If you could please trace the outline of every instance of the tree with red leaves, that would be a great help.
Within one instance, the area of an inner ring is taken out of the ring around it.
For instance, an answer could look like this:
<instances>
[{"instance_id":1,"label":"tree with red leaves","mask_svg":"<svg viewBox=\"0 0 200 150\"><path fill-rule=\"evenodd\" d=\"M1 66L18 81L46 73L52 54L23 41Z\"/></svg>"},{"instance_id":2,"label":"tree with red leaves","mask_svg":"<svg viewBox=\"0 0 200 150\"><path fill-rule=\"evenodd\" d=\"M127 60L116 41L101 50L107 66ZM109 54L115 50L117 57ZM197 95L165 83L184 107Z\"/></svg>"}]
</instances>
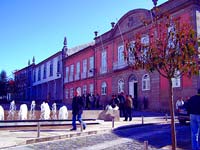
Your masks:
<instances>
[{"instance_id":1,"label":"tree with red leaves","mask_svg":"<svg viewBox=\"0 0 200 150\"><path fill-rule=\"evenodd\" d=\"M127 42L125 52L124 52L128 65L134 69L139 70L137 69L142 69L146 70L150 72L156 71L162 76L168 80L169 86L169 106L170 110L171 120L172 150L176 148L176 136L174 118L174 105L173 94L172 79L187 75L189 77L198 74L199 67L198 62L198 51L197 49L198 45L198 41L196 37L196 33L193 29L191 25L187 23L181 22L181 20L175 20L171 17L168 16L152 23L150 28L148 28L148 34L145 38L143 34L137 34L132 42Z\"/></svg>"}]
</instances>

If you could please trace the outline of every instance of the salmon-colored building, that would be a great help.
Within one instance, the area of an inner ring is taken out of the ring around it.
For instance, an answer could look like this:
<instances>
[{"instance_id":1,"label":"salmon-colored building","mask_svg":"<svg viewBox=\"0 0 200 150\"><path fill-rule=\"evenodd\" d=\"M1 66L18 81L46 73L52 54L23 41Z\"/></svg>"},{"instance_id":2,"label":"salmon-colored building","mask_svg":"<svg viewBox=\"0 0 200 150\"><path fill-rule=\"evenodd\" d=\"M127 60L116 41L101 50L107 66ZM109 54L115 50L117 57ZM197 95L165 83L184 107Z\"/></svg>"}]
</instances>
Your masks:
<instances>
[{"instance_id":1,"label":"salmon-colored building","mask_svg":"<svg viewBox=\"0 0 200 150\"><path fill-rule=\"evenodd\" d=\"M100 104L105 106L110 100L112 94L118 94L123 91L125 95L128 94L137 99L138 104L138 108L148 108L154 110L168 110L169 108L168 102L169 98L168 87L169 87L167 79L163 78L158 72L149 73L144 70L134 70L128 66L124 58L125 41L134 41L134 38L137 33L142 33L141 41L148 43L149 41L149 36L153 30L152 26L155 15L154 9L150 10L142 9L136 9L130 11L120 18L120 20L116 23L112 23L110 30L100 35L96 31L95 34L94 42L72 49L68 49L67 55L64 60L64 74L65 102L70 104L74 94L74 90L78 88L83 94L89 93L96 94L100 94ZM196 31L198 36L200 35L200 0L170 0L157 7L159 11L157 12L158 21L162 21L162 16L170 15L170 17L174 18L181 23L186 22L191 23ZM190 78L184 76L176 79L172 79L173 82L174 96L175 101L179 97L187 97L195 94L199 85L199 77L197 76ZM144 26L144 20L149 23ZM169 26L168 30L170 30Z\"/></svg>"}]
</instances>

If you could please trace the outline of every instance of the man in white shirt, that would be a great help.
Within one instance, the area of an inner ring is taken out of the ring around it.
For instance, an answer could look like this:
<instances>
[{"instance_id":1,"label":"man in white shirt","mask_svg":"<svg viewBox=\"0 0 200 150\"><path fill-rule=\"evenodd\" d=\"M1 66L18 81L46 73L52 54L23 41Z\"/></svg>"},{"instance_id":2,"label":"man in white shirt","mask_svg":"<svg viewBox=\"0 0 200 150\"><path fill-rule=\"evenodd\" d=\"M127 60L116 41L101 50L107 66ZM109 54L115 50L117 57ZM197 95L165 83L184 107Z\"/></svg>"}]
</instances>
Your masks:
<instances>
[{"instance_id":1,"label":"man in white shirt","mask_svg":"<svg viewBox=\"0 0 200 150\"><path fill-rule=\"evenodd\" d=\"M177 111L179 107L184 105L184 103L183 98L179 97L176 103L176 109Z\"/></svg>"}]
</instances>

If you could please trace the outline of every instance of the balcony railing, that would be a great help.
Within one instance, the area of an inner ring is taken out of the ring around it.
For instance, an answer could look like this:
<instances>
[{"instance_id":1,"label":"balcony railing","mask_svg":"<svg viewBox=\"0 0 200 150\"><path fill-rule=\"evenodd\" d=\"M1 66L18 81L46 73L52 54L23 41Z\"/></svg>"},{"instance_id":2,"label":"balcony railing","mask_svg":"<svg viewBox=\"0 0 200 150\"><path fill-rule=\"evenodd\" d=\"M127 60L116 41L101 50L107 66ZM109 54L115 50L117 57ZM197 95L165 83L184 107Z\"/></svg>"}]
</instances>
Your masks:
<instances>
[{"instance_id":1,"label":"balcony railing","mask_svg":"<svg viewBox=\"0 0 200 150\"><path fill-rule=\"evenodd\" d=\"M121 62L117 62L119 61L113 63L113 70L116 70L124 68L128 66L128 65L125 61Z\"/></svg>"}]
</instances>

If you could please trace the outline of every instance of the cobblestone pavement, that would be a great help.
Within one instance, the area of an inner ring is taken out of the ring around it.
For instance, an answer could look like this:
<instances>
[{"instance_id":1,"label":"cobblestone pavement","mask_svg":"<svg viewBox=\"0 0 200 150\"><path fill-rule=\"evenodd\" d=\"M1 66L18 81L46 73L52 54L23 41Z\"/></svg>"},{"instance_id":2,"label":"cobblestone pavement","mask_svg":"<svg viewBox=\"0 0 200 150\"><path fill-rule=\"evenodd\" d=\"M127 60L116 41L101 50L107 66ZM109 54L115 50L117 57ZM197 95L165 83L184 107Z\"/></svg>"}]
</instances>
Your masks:
<instances>
[{"instance_id":1,"label":"cobblestone pavement","mask_svg":"<svg viewBox=\"0 0 200 150\"><path fill-rule=\"evenodd\" d=\"M109 133L100 134L81 137L68 139L64 139L55 141L45 142L34 144L9 148L9 150L19 150L17 149L24 150L95 150L123 150L121 149L128 150L143 150L144 148L144 141L148 141L149 146L147 150L162 149L169 149L168 145L172 144L171 143L170 125L164 124L166 125L148 125L139 127L131 128L126 128L114 130L113 132ZM183 150L190 149L190 131L189 126L184 126L176 125L178 143L178 147Z\"/></svg>"}]
</instances>

